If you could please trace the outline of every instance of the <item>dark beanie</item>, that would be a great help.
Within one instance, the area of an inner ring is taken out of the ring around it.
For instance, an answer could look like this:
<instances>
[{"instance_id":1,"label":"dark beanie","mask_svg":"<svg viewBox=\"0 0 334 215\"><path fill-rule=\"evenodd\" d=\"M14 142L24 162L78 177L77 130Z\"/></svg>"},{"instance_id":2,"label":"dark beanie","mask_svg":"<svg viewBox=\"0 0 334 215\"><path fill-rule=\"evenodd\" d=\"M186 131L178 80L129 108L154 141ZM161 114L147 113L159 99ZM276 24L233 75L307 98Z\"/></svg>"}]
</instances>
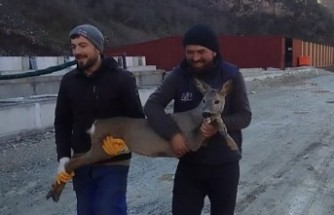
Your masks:
<instances>
[{"instance_id":1,"label":"dark beanie","mask_svg":"<svg viewBox=\"0 0 334 215\"><path fill-rule=\"evenodd\" d=\"M184 34L183 41L183 45L184 47L188 45L198 45L203 46L213 51L218 53L219 52L219 48L218 39L216 35L212 29L209 26L200 24L201 25L196 25L192 27Z\"/></svg>"},{"instance_id":2,"label":"dark beanie","mask_svg":"<svg viewBox=\"0 0 334 215\"><path fill-rule=\"evenodd\" d=\"M96 48L102 52L103 51L104 39L103 35L99 29L92 25L88 24L84 24L82 25L76 26L76 27L72 29L69 35L70 39L73 35L80 35L88 39Z\"/></svg>"}]
</instances>

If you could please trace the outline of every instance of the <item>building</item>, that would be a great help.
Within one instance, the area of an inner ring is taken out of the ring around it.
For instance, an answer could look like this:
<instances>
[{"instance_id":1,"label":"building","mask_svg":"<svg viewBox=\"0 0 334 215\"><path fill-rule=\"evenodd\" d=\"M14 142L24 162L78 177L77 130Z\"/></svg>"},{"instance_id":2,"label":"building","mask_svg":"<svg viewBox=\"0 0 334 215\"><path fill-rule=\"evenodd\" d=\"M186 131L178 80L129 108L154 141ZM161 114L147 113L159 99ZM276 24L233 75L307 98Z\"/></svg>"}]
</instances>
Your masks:
<instances>
[{"instance_id":1,"label":"building","mask_svg":"<svg viewBox=\"0 0 334 215\"><path fill-rule=\"evenodd\" d=\"M334 65L333 56L334 51L333 46L318 44L281 36L244 36L219 36L220 49L224 59L232 63L237 65L241 68L266 68L270 67L283 69L287 67L292 67L304 65L319 66L330 66ZM104 52L106 56L124 55L129 56L145 56L147 65L156 65L157 69L170 70L180 62L184 56L184 50L182 44L182 36L175 36L131 45L108 49Z\"/></svg>"}]
</instances>

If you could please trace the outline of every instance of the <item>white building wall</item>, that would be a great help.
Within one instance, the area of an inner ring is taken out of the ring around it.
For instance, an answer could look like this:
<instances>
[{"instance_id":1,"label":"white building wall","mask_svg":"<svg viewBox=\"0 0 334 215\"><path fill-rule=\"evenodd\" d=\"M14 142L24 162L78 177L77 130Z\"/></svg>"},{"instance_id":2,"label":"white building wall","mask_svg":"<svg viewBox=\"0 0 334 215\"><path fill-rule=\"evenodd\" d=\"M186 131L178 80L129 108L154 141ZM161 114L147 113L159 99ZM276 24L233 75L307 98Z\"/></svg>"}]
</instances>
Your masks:
<instances>
[{"instance_id":1,"label":"white building wall","mask_svg":"<svg viewBox=\"0 0 334 215\"><path fill-rule=\"evenodd\" d=\"M65 63L64 62L64 57L59 57L52 56L48 57L35 57L37 65L37 69L43 69L48 68L48 67L57 65ZM58 58L61 58L62 60L62 62L59 62Z\"/></svg>"},{"instance_id":2,"label":"white building wall","mask_svg":"<svg viewBox=\"0 0 334 215\"><path fill-rule=\"evenodd\" d=\"M13 56L3 56L5 57L0 57L0 71L17 71L22 70L23 66L24 57L17 56L19 57Z\"/></svg>"}]
</instances>

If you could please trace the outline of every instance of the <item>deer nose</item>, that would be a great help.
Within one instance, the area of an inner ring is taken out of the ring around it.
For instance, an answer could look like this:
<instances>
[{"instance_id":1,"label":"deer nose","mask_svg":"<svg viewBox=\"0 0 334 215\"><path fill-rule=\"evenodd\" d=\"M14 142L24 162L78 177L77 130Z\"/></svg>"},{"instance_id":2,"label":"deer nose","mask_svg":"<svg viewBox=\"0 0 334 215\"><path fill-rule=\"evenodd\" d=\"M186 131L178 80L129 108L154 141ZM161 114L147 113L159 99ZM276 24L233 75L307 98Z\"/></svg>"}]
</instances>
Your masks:
<instances>
[{"instance_id":1,"label":"deer nose","mask_svg":"<svg viewBox=\"0 0 334 215\"><path fill-rule=\"evenodd\" d=\"M203 118L208 118L212 116L213 114L209 112L203 112L202 115Z\"/></svg>"}]
</instances>

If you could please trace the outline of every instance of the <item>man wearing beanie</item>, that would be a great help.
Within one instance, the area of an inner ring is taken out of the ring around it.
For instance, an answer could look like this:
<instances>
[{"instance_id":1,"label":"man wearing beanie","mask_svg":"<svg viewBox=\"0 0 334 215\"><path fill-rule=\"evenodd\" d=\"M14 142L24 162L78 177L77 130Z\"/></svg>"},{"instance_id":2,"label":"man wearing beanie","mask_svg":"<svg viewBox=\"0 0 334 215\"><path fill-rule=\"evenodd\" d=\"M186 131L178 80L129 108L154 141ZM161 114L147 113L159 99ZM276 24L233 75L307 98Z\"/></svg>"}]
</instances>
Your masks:
<instances>
[{"instance_id":1,"label":"man wearing beanie","mask_svg":"<svg viewBox=\"0 0 334 215\"><path fill-rule=\"evenodd\" d=\"M149 98L144 107L144 111L150 123L157 133L169 141L175 153L180 159L175 173L172 206L173 215L200 215L203 207L205 197L209 197L212 215L234 215L239 179L239 160L241 159L242 139L241 129L246 128L251 122L251 112L243 78L237 67L224 61L220 55L218 39L212 29L206 25L195 25L184 34L183 41L185 52L185 58L165 79L159 87ZM189 151L184 136L174 121L163 110L170 101L174 99L174 112L180 112L192 109L199 105L203 96L196 88L193 80L195 76L218 90L227 80L232 80L232 90L226 98L225 108L221 116L229 134L238 145L240 151L232 151L228 146L224 137L210 124L203 122L199 131L207 138L207 144L196 151Z\"/></svg>"},{"instance_id":2,"label":"man wearing beanie","mask_svg":"<svg viewBox=\"0 0 334 215\"><path fill-rule=\"evenodd\" d=\"M137 118L143 118L144 116L140 99L138 95L135 79L131 73L118 67L117 62L112 58L103 58L103 48L104 38L100 30L93 25L86 24L75 27L69 32L69 39L72 52L77 62L77 67L63 76L58 95L55 113L55 131L57 154L59 162L56 179L57 183L65 183L73 177L73 186L76 193L77 201L77 215L90 215L94 214L99 215L127 215L126 197L127 179L129 168L129 163L131 156L130 152L122 153L111 151L106 153L111 154L111 158L92 165L83 166L77 169L72 173L65 172L65 166L71 157L79 156L89 150L91 146L91 141L87 131L92 125L95 119L123 116ZM107 137L102 141L106 144L114 142L111 137Z\"/></svg>"}]
</instances>

